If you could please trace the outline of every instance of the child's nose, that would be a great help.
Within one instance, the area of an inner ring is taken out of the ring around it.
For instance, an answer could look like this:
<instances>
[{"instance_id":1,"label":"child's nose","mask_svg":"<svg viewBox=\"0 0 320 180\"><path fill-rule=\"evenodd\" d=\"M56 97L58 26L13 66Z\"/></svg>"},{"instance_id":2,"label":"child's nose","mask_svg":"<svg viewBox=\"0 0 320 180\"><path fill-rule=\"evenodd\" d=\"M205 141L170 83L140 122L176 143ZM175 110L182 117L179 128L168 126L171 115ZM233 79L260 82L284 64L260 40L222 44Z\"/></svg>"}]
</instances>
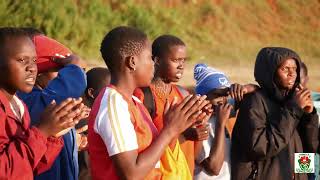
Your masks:
<instances>
[{"instance_id":1,"label":"child's nose","mask_svg":"<svg viewBox=\"0 0 320 180\"><path fill-rule=\"evenodd\" d=\"M291 77L295 77L296 75L297 74L295 69L290 69L288 75Z\"/></svg>"},{"instance_id":2,"label":"child's nose","mask_svg":"<svg viewBox=\"0 0 320 180\"><path fill-rule=\"evenodd\" d=\"M32 72L36 72L37 70L37 68L36 63L33 63L29 64L26 68L26 70Z\"/></svg>"},{"instance_id":3,"label":"child's nose","mask_svg":"<svg viewBox=\"0 0 320 180\"><path fill-rule=\"evenodd\" d=\"M178 66L178 69L184 69L184 63L182 63L180 62Z\"/></svg>"}]
</instances>

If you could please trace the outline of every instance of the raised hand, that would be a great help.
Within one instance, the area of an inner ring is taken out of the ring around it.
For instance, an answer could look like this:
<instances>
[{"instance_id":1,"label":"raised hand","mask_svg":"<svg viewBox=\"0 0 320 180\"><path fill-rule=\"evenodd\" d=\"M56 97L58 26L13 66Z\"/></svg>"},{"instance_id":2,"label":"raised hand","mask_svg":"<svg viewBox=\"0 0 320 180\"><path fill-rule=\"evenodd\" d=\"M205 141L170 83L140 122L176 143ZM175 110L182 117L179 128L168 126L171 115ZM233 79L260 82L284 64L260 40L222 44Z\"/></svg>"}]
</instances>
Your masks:
<instances>
[{"instance_id":1,"label":"raised hand","mask_svg":"<svg viewBox=\"0 0 320 180\"><path fill-rule=\"evenodd\" d=\"M230 87L228 94L229 95L238 102L240 102L243 98L244 94L248 93L247 92L247 88L246 90L245 86L238 84L234 83L236 84L232 84Z\"/></svg>"},{"instance_id":2,"label":"raised hand","mask_svg":"<svg viewBox=\"0 0 320 180\"><path fill-rule=\"evenodd\" d=\"M80 120L88 118L90 113L91 109L85 105L81 103L82 104L80 104L74 108L76 109L80 109L80 113L74 118L74 121L80 121Z\"/></svg>"},{"instance_id":3,"label":"raised hand","mask_svg":"<svg viewBox=\"0 0 320 180\"><path fill-rule=\"evenodd\" d=\"M41 116L40 122L38 126L39 130L41 130L42 131L44 135L49 136L59 137L67 133L74 125L78 123L78 120L75 120L75 117L79 116L80 112L81 114L81 109L77 108L76 107L82 104L82 100L81 98L77 99L69 98L62 102L58 105L57 105L54 100L44 111Z\"/></svg>"},{"instance_id":4,"label":"raised hand","mask_svg":"<svg viewBox=\"0 0 320 180\"><path fill-rule=\"evenodd\" d=\"M53 57L53 61L56 63L62 65L60 66L65 66L69 64L73 64L78 66L82 68L86 68L87 65L86 64L80 57L74 54L68 54L67 56L59 55L61 54L57 54L55 55L57 56Z\"/></svg>"},{"instance_id":5,"label":"raised hand","mask_svg":"<svg viewBox=\"0 0 320 180\"><path fill-rule=\"evenodd\" d=\"M164 114L164 123L165 127L163 127L169 130L169 131L177 135L182 133L185 129L189 128L197 119L202 113L206 114L201 109L207 105L202 102L207 97L205 97L189 95L179 104L177 104L177 100L175 98L172 103L166 102Z\"/></svg>"},{"instance_id":6,"label":"raised hand","mask_svg":"<svg viewBox=\"0 0 320 180\"><path fill-rule=\"evenodd\" d=\"M199 125L195 127L190 127L183 132L185 139L193 141L201 141L206 140L209 136L209 125L206 123Z\"/></svg>"},{"instance_id":7,"label":"raised hand","mask_svg":"<svg viewBox=\"0 0 320 180\"><path fill-rule=\"evenodd\" d=\"M216 111L215 109L217 118L217 124L222 126L224 127L226 123L227 120L229 119L231 111L233 107L233 106L227 103L225 104L220 104L216 106Z\"/></svg>"},{"instance_id":8,"label":"raised hand","mask_svg":"<svg viewBox=\"0 0 320 180\"><path fill-rule=\"evenodd\" d=\"M311 98L311 91L308 89L301 86L303 85L299 85L295 90L294 96L293 99L298 106L306 112L311 113L313 109L313 104Z\"/></svg>"},{"instance_id":9,"label":"raised hand","mask_svg":"<svg viewBox=\"0 0 320 180\"><path fill-rule=\"evenodd\" d=\"M87 136L84 134L82 133L88 130L88 125L86 125L78 129L76 129L76 140L78 148L78 151L81 151L86 149L88 144Z\"/></svg>"}]
</instances>

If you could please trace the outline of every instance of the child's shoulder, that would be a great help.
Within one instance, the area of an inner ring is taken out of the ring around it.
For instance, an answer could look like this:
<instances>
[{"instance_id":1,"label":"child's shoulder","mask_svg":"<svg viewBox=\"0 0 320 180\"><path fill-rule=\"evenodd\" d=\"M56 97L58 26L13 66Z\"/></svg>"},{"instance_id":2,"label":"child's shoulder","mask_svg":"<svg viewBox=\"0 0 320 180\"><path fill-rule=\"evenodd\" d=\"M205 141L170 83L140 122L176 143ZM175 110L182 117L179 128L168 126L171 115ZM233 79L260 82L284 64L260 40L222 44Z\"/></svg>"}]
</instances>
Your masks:
<instances>
[{"instance_id":1,"label":"child's shoulder","mask_svg":"<svg viewBox=\"0 0 320 180\"><path fill-rule=\"evenodd\" d=\"M104 98L105 98L115 101L120 102L124 101L125 103L125 99L120 92L119 92L115 89L111 87L107 87L101 91Z\"/></svg>"},{"instance_id":2,"label":"child's shoulder","mask_svg":"<svg viewBox=\"0 0 320 180\"><path fill-rule=\"evenodd\" d=\"M95 100L93 105L91 111L92 112L98 113L98 111L102 111L108 109L109 109L112 111L119 111L123 109L128 109L128 104L127 102L121 94L115 89L110 87L106 87L100 91L100 93Z\"/></svg>"}]
</instances>

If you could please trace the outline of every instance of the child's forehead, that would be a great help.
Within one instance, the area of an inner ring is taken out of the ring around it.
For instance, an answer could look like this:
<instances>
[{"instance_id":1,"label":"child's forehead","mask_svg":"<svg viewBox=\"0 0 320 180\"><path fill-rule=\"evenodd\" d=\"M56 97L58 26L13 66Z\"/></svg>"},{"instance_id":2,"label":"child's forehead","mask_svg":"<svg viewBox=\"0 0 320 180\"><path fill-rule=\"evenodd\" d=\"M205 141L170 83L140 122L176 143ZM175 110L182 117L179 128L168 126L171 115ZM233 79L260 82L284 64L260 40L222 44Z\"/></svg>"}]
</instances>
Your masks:
<instances>
[{"instance_id":1,"label":"child's forehead","mask_svg":"<svg viewBox=\"0 0 320 180\"><path fill-rule=\"evenodd\" d=\"M182 53L186 53L186 46L184 45L170 45L168 48L168 49L167 53L177 53L178 52Z\"/></svg>"},{"instance_id":2,"label":"child's forehead","mask_svg":"<svg viewBox=\"0 0 320 180\"><path fill-rule=\"evenodd\" d=\"M36 56L36 53L34 45L32 41L29 37L25 36L21 36L19 37L10 37L5 40L2 45L1 52L0 56L3 57L13 56L21 53L25 53L28 52L28 53L32 52L33 53L29 55Z\"/></svg>"},{"instance_id":3,"label":"child's forehead","mask_svg":"<svg viewBox=\"0 0 320 180\"><path fill-rule=\"evenodd\" d=\"M9 37L5 38L5 39L2 45L3 49L7 50L5 51L12 50L17 50L24 46L32 46L34 49L34 45L31 39L27 36L19 36L15 37Z\"/></svg>"},{"instance_id":4,"label":"child's forehead","mask_svg":"<svg viewBox=\"0 0 320 180\"><path fill-rule=\"evenodd\" d=\"M297 60L296 60L293 58L288 58L280 62L279 66L278 64L278 68L279 68L290 65L293 66L291 65L297 66Z\"/></svg>"},{"instance_id":5,"label":"child's forehead","mask_svg":"<svg viewBox=\"0 0 320 180\"><path fill-rule=\"evenodd\" d=\"M163 50L162 52L162 56L165 58L187 58L187 55L186 46L182 45L170 45L168 48ZM170 59L166 59L164 60L168 60Z\"/></svg>"}]
</instances>

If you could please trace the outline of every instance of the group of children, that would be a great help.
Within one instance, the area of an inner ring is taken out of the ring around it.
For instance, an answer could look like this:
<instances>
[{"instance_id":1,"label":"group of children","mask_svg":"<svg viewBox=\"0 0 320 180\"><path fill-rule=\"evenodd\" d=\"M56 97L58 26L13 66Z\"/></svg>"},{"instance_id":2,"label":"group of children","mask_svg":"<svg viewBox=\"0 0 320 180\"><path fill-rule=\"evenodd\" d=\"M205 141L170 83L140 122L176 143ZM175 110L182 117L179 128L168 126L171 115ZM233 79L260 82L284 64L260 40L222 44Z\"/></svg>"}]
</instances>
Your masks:
<instances>
[{"instance_id":1,"label":"group of children","mask_svg":"<svg viewBox=\"0 0 320 180\"><path fill-rule=\"evenodd\" d=\"M0 179L98 179L179 179L184 180L195 179L199 180L228 179L314 179L319 178L319 170L312 174L294 174L294 153L302 152L319 153L319 124L317 100L317 93L312 94L307 88L308 75L306 67L295 52L287 48L275 47L263 48L257 55L254 75L258 85L250 84L232 84L223 72L203 64L198 64L194 67L195 95L176 84L183 76L185 64L188 58L186 44L178 37L171 35L161 35L151 43L146 34L136 28L121 26L113 29L105 35L101 43L100 52L108 68L93 68L85 74L83 61L63 45L55 40L32 28L0 28L0 101L1 107L0 120Z\"/></svg>"}]
</instances>

